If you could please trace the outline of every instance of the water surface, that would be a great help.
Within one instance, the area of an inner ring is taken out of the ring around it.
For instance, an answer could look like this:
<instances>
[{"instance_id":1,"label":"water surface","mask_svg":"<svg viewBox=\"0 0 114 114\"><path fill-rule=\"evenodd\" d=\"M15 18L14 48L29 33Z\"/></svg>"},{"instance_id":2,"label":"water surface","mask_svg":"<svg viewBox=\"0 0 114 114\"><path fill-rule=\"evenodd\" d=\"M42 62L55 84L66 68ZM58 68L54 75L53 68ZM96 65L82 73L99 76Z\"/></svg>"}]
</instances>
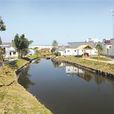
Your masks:
<instances>
[{"instance_id":1,"label":"water surface","mask_svg":"<svg viewBox=\"0 0 114 114\"><path fill-rule=\"evenodd\" d=\"M102 76L97 75L70 65L61 63L54 63L50 60L47 60L43 59L38 63L34 63L30 65L27 69L23 70L22 74L20 75L19 82L21 84L30 92L40 100L40 102L44 104L47 107L55 114L114 114L114 83L113 79L108 79Z\"/></svg>"}]
</instances>

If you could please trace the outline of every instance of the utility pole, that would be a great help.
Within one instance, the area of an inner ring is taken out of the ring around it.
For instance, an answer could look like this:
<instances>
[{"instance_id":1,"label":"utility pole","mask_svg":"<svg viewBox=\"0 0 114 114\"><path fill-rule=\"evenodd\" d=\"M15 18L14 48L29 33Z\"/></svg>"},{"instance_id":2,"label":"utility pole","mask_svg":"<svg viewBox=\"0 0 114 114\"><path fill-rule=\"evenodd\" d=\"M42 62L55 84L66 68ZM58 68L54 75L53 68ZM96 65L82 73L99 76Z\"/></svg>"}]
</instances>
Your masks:
<instances>
[{"instance_id":1,"label":"utility pole","mask_svg":"<svg viewBox=\"0 0 114 114\"><path fill-rule=\"evenodd\" d=\"M112 26L113 24L112 29L112 37L114 40L114 8L112 11Z\"/></svg>"}]
</instances>

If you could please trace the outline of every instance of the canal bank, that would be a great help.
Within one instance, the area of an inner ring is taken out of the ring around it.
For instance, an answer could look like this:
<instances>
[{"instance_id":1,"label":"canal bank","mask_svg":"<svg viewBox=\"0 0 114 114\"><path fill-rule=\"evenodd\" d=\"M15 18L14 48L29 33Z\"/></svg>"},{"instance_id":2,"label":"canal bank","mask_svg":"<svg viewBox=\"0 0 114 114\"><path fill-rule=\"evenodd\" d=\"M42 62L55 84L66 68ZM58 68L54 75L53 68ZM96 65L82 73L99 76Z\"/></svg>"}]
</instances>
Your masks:
<instances>
[{"instance_id":1,"label":"canal bank","mask_svg":"<svg viewBox=\"0 0 114 114\"><path fill-rule=\"evenodd\" d=\"M17 82L17 78L16 76L15 69L13 69L8 66L5 66L0 69L0 114L18 114L16 113L23 114L52 114L51 111L50 111L42 104L31 94L22 86ZM18 72L30 63L29 61L24 61L22 65L22 67L21 65L19 69L18 67ZM19 62L21 62L20 60Z\"/></svg>"},{"instance_id":2,"label":"canal bank","mask_svg":"<svg viewBox=\"0 0 114 114\"><path fill-rule=\"evenodd\" d=\"M67 57L59 56L57 57L52 58L53 61L62 62L68 63L72 65L76 66L80 68L82 68L91 72L98 73L96 74L102 75L108 77L114 77L114 64L104 63L105 62L96 61L88 60L83 58L70 56Z\"/></svg>"}]
</instances>

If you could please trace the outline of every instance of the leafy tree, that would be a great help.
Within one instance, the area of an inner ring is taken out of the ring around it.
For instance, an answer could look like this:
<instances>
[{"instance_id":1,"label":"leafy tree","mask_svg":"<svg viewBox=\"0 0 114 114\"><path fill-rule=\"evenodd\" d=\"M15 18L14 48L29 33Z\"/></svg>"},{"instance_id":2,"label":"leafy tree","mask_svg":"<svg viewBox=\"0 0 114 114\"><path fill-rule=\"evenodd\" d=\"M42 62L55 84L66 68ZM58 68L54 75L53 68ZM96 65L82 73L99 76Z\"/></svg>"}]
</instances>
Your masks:
<instances>
[{"instance_id":1,"label":"leafy tree","mask_svg":"<svg viewBox=\"0 0 114 114\"><path fill-rule=\"evenodd\" d=\"M20 37L18 34L16 34L13 42L16 49L17 49L19 56L19 58L21 58L27 53L29 45L33 42L31 40L30 42L27 38L26 39L24 34L23 33Z\"/></svg>"},{"instance_id":2,"label":"leafy tree","mask_svg":"<svg viewBox=\"0 0 114 114\"><path fill-rule=\"evenodd\" d=\"M61 55L60 52L55 52L54 55L56 56L60 56Z\"/></svg>"},{"instance_id":3,"label":"leafy tree","mask_svg":"<svg viewBox=\"0 0 114 114\"><path fill-rule=\"evenodd\" d=\"M6 27L1 17L0 18L0 31L5 31L6 29ZM3 59L4 50L1 46L0 48L0 60L2 63L3 65L4 57ZM2 41L0 37L0 46L2 43Z\"/></svg>"},{"instance_id":4,"label":"leafy tree","mask_svg":"<svg viewBox=\"0 0 114 114\"><path fill-rule=\"evenodd\" d=\"M56 53L55 52L58 46L58 42L55 40L54 39L52 45L53 47L51 51L52 53Z\"/></svg>"},{"instance_id":5,"label":"leafy tree","mask_svg":"<svg viewBox=\"0 0 114 114\"><path fill-rule=\"evenodd\" d=\"M54 46L51 50L52 54L53 53L57 50L56 49Z\"/></svg>"},{"instance_id":6,"label":"leafy tree","mask_svg":"<svg viewBox=\"0 0 114 114\"><path fill-rule=\"evenodd\" d=\"M53 40L52 46L56 48L57 46L58 48L58 42L55 40Z\"/></svg>"},{"instance_id":7,"label":"leafy tree","mask_svg":"<svg viewBox=\"0 0 114 114\"><path fill-rule=\"evenodd\" d=\"M98 52L98 60L100 57L100 55L103 50L103 48L101 44L99 42L96 46L96 48Z\"/></svg>"}]
</instances>

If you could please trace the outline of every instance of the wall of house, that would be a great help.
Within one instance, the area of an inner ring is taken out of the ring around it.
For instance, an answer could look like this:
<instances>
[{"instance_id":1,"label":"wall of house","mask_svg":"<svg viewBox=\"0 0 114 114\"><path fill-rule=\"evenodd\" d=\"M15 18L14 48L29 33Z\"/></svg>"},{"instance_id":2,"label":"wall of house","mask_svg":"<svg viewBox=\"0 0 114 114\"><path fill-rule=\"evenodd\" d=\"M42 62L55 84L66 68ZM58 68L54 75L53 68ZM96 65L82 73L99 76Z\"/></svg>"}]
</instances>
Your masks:
<instances>
[{"instance_id":1,"label":"wall of house","mask_svg":"<svg viewBox=\"0 0 114 114\"><path fill-rule=\"evenodd\" d=\"M86 49L85 52L92 56L93 56L97 55L97 51L94 47L93 49Z\"/></svg>"},{"instance_id":2,"label":"wall of house","mask_svg":"<svg viewBox=\"0 0 114 114\"><path fill-rule=\"evenodd\" d=\"M114 56L114 45L102 45L103 49L103 50L102 54L105 55L110 56Z\"/></svg>"},{"instance_id":3,"label":"wall of house","mask_svg":"<svg viewBox=\"0 0 114 114\"><path fill-rule=\"evenodd\" d=\"M82 55L83 54L82 50L79 50L70 48L66 48L65 51L65 53L66 57L67 55L71 55L75 56L78 55Z\"/></svg>"},{"instance_id":4,"label":"wall of house","mask_svg":"<svg viewBox=\"0 0 114 114\"><path fill-rule=\"evenodd\" d=\"M95 49L90 49L82 50L84 49L77 50L79 49L66 48L65 51L58 51L62 54L60 55L71 56L69 55L74 56L80 56L84 54L84 53L88 53L90 55L94 55L92 56L97 55L97 50Z\"/></svg>"},{"instance_id":5,"label":"wall of house","mask_svg":"<svg viewBox=\"0 0 114 114\"><path fill-rule=\"evenodd\" d=\"M114 45L112 45L111 48L110 47L108 54L109 52L109 56L114 56Z\"/></svg>"},{"instance_id":6,"label":"wall of house","mask_svg":"<svg viewBox=\"0 0 114 114\"><path fill-rule=\"evenodd\" d=\"M5 48L5 59L10 58L17 58L18 56L18 54L15 50L14 48L13 52L10 48Z\"/></svg>"},{"instance_id":7,"label":"wall of house","mask_svg":"<svg viewBox=\"0 0 114 114\"><path fill-rule=\"evenodd\" d=\"M66 48L65 50L65 54L66 56L69 55L74 55L73 50L69 48Z\"/></svg>"}]
</instances>

